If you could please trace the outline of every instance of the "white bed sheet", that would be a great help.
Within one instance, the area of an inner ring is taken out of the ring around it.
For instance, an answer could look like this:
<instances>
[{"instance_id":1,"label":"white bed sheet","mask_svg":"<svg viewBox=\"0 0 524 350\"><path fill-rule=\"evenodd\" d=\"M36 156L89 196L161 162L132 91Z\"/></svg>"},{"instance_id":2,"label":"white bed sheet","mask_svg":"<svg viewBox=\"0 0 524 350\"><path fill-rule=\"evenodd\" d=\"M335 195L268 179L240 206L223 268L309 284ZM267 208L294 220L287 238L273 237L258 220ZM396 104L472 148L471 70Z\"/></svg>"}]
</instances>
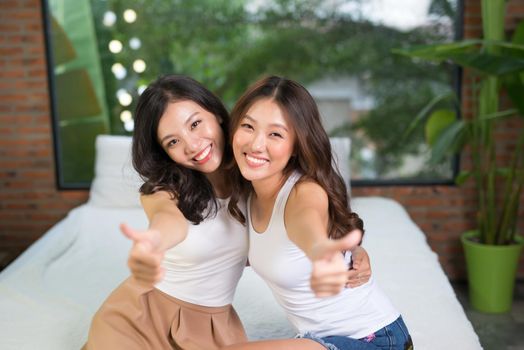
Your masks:
<instances>
[{"instance_id":1,"label":"white bed sheet","mask_svg":"<svg viewBox=\"0 0 524 350\"><path fill-rule=\"evenodd\" d=\"M71 211L67 217L56 225L0 274L0 349L7 350L39 349L44 350L79 349L85 341L91 317L105 298L128 274L126 262L130 242L118 231L118 224L124 221L137 228L146 227L147 219L140 208L101 208L88 203ZM474 331L439 264L436 256L430 249L422 232L410 219L403 207L393 200L379 197L353 199L352 208L364 218L366 229L364 244L371 256L374 277L401 312L411 332L416 349L453 349L474 350L482 348ZM237 289L234 304L246 328L249 337L253 339L292 336L293 332L266 285L247 267Z\"/></svg>"}]
</instances>

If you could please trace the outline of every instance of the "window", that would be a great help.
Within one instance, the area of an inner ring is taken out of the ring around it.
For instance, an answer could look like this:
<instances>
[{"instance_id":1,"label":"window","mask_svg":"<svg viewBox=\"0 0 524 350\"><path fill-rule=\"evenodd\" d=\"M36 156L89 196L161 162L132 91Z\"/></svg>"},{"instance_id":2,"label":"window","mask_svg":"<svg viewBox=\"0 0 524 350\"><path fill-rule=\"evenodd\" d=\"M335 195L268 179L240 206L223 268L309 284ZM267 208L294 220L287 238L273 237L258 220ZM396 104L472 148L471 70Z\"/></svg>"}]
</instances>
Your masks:
<instances>
[{"instance_id":1,"label":"window","mask_svg":"<svg viewBox=\"0 0 524 350\"><path fill-rule=\"evenodd\" d=\"M47 0L48 47L53 98L57 163L59 170L59 183L62 188L88 186L93 174L94 139L99 133L130 134L133 127L133 114L138 96L147 84L163 73L189 74L219 95L230 108L249 83L266 74L278 74L297 80L307 87L318 103L326 129L331 136L351 138L351 176L353 184L424 183L449 183L454 175L455 162L452 157L437 165L430 165L422 127L409 139L403 137L407 127L421 109L435 96L457 88L457 71L454 67L420 62L392 53L392 49L428 43L450 41L457 37L461 7L459 0L243 0Z\"/></svg>"}]
</instances>

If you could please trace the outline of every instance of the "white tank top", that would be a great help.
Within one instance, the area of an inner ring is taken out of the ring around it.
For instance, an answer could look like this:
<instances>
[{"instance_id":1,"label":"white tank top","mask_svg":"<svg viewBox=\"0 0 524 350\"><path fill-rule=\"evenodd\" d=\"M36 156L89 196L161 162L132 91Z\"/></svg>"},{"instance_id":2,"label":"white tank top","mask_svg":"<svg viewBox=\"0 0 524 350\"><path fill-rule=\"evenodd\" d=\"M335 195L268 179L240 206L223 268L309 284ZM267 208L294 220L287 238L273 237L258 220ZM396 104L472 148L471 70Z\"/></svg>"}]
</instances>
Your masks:
<instances>
[{"instance_id":1,"label":"white tank top","mask_svg":"<svg viewBox=\"0 0 524 350\"><path fill-rule=\"evenodd\" d=\"M361 338L367 336L393 322L399 317L399 313L381 291L372 278L365 284L356 288L346 288L336 296L324 298L316 298L310 287L311 262L301 249L288 238L284 223L284 211L289 194L301 175L295 172L288 179L278 194L268 226L265 232L257 233L252 226L250 208L251 197L248 201L249 258L250 264L257 273L263 278L271 289L277 301L285 310L289 320L299 333L311 332L320 337L332 335L348 336L354 338Z\"/></svg>"},{"instance_id":2,"label":"white tank top","mask_svg":"<svg viewBox=\"0 0 524 350\"><path fill-rule=\"evenodd\" d=\"M246 228L229 214L227 209L228 199L218 199L219 208L215 217L209 217L197 225L189 223L187 237L181 242L166 252L162 264L165 269L165 278L155 286L160 290L178 299L198 305L215 307L227 305L232 303L236 287L246 264L248 244L248 239ZM245 212L244 208L240 208Z\"/></svg>"}]
</instances>

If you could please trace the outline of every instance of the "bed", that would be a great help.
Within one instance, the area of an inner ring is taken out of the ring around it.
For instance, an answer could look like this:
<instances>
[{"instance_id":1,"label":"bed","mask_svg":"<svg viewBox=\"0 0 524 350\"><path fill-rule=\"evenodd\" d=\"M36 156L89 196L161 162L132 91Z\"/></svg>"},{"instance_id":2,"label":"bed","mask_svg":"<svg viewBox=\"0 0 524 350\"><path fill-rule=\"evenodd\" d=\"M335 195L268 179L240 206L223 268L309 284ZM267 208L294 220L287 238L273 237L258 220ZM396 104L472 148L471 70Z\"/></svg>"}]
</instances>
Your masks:
<instances>
[{"instance_id":1,"label":"bed","mask_svg":"<svg viewBox=\"0 0 524 350\"><path fill-rule=\"evenodd\" d=\"M140 206L137 191L139 180L129 162L130 140L127 136L98 136L96 144L97 154L94 179L88 202L72 210L65 218L54 226L10 265L0 273L0 349L9 350L38 349L42 350L79 349L85 341L91 318L110 291L128 276L126 261L130 243L118 230L119 222L126 222L135 228L146 228L147 220ZM371 256L373 275L401 312L411 332L416 349L427 350L455 349L470 350L482 348L477 337L439 263L437 257L430 249L423 234L400 204L390 199L379 197L352 198L352 207L365 221L366 233L363 245ZM244 272L236 292L234 304L251 339L291 337L294 332L263 281L248 267ZM347 159L349 140L333 140L334 148L340 159ZM338 162L344 177L349 182L349 167L342 162Z\"/></svg>"}]
</instances>

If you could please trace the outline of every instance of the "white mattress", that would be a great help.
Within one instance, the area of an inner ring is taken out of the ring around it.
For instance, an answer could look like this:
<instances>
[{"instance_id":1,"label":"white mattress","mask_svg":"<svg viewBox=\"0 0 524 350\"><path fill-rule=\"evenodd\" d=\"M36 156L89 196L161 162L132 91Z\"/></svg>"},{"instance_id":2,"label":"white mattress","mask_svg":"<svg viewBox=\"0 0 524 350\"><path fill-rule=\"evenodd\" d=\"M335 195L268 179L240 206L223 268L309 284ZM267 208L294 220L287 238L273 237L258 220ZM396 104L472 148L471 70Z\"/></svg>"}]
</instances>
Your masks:
<instances>
[{"instance_id":1,"label":"white mattress","mask_svg":"<svg viewBox=\"0 0 524 350\"><path fill-rule=\"evenodd\" d=\"M130 243L119 233L118 224L124 221L137 228L146 228L146 219L141 208L102 208L88 203L71 211L67 217L56 225L0 274L0 349L7 350L39 349L44 350L79 349L85 341L91 317L111 290L127 277L126 259ZM401 312L413 338L416 349L482 349L479 341L438 262L436 255L430 249L423 234L397 202L383 198L354 198L351 207L364 218L366 229L364 245L371 256L374 277ZM265 284L247 267L237 290L234 304L251 339L293 336L293 332Z\"/></svg>"}]
</instances>

